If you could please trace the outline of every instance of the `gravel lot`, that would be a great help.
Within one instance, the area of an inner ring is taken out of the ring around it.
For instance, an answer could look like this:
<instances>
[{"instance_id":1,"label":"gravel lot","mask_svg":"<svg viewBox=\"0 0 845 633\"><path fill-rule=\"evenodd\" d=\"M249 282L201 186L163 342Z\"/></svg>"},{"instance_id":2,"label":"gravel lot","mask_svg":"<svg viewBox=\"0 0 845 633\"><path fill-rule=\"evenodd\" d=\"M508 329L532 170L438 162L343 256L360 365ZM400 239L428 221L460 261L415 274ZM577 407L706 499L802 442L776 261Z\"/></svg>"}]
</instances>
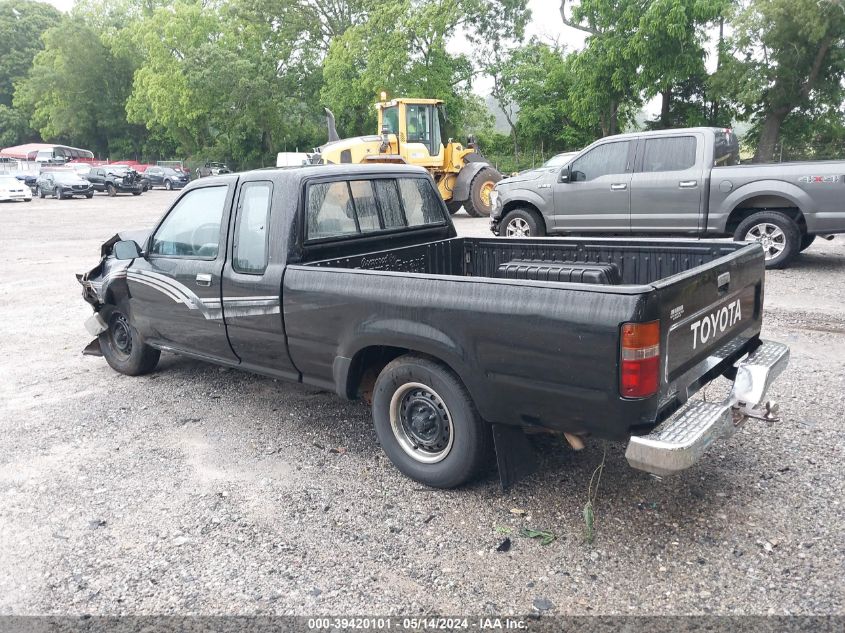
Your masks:
<instances>
[{"instance_id":1,"label":"gravel lot","mask_svg":"<svg viewBox=\"0 0 845 633\"><path fill-rule=\"evenodd\" d=\"M500 493L495 473L466 489L444 492L428 490L398 474L380 450L365 404L344 402L331 394L165 355L156 373L139 379L117 375L100 359L80 355L90 338L81 325L90 312L73 275L95 265L100 243L120 229L149 226L176 195L155 190L142 196L0 204L0 573L0 613L9 614L453 614L682 614L845 614L845 488L842 414L845 400L845 241L814 244L791 269L768 274L764 335L792 345L791 369L775 385L772 396L781 402L783 420L773 425L752 421L685 474L661 482L626 466L623 445L594 442L577 454L551 440L541 440L542 470L507 494ZM589 478L607 448L607 462L596 507L596 536L593 545L585 543L582 514ZM487 236L486 221L456 217L460 233ZM549 546L519 535L522 528L549 530L557 537ZM513 544L509 552L496 551L508 534Z\"/></svg>"}]
</instances>

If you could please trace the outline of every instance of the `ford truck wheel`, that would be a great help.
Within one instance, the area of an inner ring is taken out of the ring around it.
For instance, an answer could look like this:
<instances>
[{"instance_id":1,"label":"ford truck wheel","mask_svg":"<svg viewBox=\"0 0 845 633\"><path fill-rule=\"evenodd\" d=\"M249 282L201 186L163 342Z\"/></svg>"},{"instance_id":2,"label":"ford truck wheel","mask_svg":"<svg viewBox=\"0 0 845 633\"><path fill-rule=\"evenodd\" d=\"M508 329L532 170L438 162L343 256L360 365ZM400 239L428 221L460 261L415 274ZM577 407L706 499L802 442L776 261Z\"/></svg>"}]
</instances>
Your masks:
<instances>
[{"instance_id":1,"label":"ford truck wheel","mask_svg":"<svg viewBox=\"0 0 845 633\"><path fill-rule=\"evenodd\" d=\"M114 185L110 183L106 186L107 195L110 197L115 197L117 193L117 191Z\"/></svg>"},{"instance_id":2,"label":"ford truck wheel","mask_svg":"<svg viewBox=\"0 0 845 633\"><path fill-rule=\"evenodd\" d=\"M751 215L740 223L735 232L734 239L738 241L756 241L762 245L765 256L765 265L767 269L777 269L786 267L799 252L801 241L801 233L797 224L787 214L777 211L762 211Z\"/></svg>"},{"instance_id":3,"label":"ford truck wheel","mask_svg":"<svg viewBox=\"0 0 845 633\"><path fill-rule=\"evenodd\" d=\"M484 217L489 216L492 210L492 205L491 194L496 184L501 178L501 174L491 167L484 167L474 176L470 184L470 198L464 206L466 210L471 216L478 217Z\"/></svg>"},{"instance_id":4,"label":"ford truck wheel","mask_svg":"<svg viewBox=\"0 0 845 633\"><path fill-rule=\"evenodd\" d=\"M405 475L424 484L438 488L453 488L466 483L476 477L483 467L491 462L492 450L492 435L488 424L481 419L465 386L449 369L434 361L407 354L389 363L380 374L375 385L372 404L375 427L381 445L393 464Z\"/></svg>"},{"instance_id":5,"label":"ford truck wheel","mask_svg":"<svg viewBox=\"0 0 845 633\"><path fill-rule=\"evenodd\" d=\"M116 371L123 374L133 376L148 373L154 369L159 361L160 351L145 344L135 328L131 325L127 316L118 309L114 309L108 317L108 328L99 335L100 347L104 357L110 366Z\"/></svg>"},{"instance_id":6,"label":"ford truck wheel","mask_svg":"<svg viewBox=\"0 0 845 633\"><path fill-rule=\"evenodd\" d=\"M534 212L526 209L515 209L507 214L500 224L499 235L505 237L541 237L546 235L545 227Z\"/></svg>"}]
</instances>

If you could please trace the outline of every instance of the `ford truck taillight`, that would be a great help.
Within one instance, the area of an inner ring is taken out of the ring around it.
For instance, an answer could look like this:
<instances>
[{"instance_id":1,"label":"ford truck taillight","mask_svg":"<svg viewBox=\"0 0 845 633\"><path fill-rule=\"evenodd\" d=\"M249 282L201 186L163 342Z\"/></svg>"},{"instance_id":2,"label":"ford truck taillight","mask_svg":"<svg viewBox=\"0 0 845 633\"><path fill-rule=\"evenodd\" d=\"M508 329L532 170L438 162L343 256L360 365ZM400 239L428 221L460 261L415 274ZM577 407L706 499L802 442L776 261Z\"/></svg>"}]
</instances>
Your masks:
<instances>
[{"instance_id":1,"label":"ford truck taillight","mask_svg":"<svg viewBox=\"0 0 845 633\"><path fill-rule=\"evenodd\" d=\"M624 323L621 328L621 356L620 393L623 397L632 398L645 398L654 395L659 390L660 358L660 321L652 321L647 323Z\"/></svg>"}]
</instances>

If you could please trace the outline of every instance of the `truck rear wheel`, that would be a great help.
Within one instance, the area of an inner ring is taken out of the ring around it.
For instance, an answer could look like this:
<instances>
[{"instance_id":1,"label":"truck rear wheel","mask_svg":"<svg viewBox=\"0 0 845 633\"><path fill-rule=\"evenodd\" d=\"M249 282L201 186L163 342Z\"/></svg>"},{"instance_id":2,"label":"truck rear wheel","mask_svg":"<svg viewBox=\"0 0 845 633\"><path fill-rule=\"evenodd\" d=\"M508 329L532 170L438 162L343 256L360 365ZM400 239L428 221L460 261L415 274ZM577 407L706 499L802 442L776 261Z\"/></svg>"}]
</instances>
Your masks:
<instances>
[{"instance_id":1,"label":"truck rear wheel","mask_svg":"<svg viewBox=\"0 0 845 633\"><path fill-rule=\"evenodd\" d=\"M145 344L140 335L123 312L116 308L108 316L108 328L99 335L100 348L108 364L116 371L125 375L136 376L151 372L156 366L160 357L160 351Z\"/></svg>"},{"instance_id":2,"label":"truck rear wheel","mask_svg":"<svg viewBox=\"0 0 845 633\"><path fill-rule=\"evenodd\" d=\"M510 211L500 223L499 235L503 237L541 237L546 235L545 226L536 213L524 208L519 208Z\"/></svg>"},{"instance_id":3,"label":"truck rear wheel","mask_svg":"<svg viewBox=\"0 0 845 633\"><path fill-rule=\"evenodd\" d=\"M492 457L492 435L488 424L481 419L465 386L449 369L434 361L414 355L404 355L389 363L377 377L373 394L372 407L376 433L385 452L396 467L405 475L426 485L438 488L453 488L464 484L475 478Z\"/></svg>"},{"instance_id":4,"label":"truck rear wheel","mask_svg":"<svg viewBox=\"0 0 845 633\"><path fill-rule=\"evenodd\" d=\"M756 241L762 245L765 255L765 268L770 269L778 269L786 267L798 253L801 245L801 232L795 221L786 214L778 211L762 211L751 215L739 224L734 235L735 241Z\"/></svg>"},{"instance_id":5,"label":"truck rear wheel","mask_svg":"<svg viewBox=\"0 0 845 633\"><path fill-rule=\"evenodd\" d=\"M496 184L503 177L496 170L491 167L484 167L474 176L470 184L470 198L464 206L466 210L471 216L478 217L486 217L490 215L492 208L491 194Z\"/></svg>"}]
</instances>

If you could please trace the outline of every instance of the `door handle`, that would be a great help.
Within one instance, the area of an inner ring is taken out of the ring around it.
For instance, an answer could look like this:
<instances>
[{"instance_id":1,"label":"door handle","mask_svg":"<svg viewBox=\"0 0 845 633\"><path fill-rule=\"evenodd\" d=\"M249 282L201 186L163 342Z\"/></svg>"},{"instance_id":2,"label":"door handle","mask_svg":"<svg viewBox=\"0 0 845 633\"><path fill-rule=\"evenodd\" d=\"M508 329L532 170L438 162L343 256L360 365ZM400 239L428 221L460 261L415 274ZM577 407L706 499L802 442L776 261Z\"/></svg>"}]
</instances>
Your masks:
<instances>
[{"instance_id":1,"label":"door handle","mask_svg":"<svg viewBox=\"0 0 845 633\"><path fill-rule=\"evenodd\" d=\"M679 187L682 188L694 188L698 185L696 180L689 180L687 181L680 181L679 183Z\"/></svg>"},{"instance_id":2,"label":"door handle","mask_svg":"<svg viewBox=\"0 0 845 633\"><path fill-rule=\"evenodd\" d=\"M623 183L619 183L617 184L611 184L610 189L614 191L619 191L628 189L627 188L627 184Z\"/></svg>"},{"instance_id":3,"label":"door handle","mask_svg":"<svg viewBox=\"0 0 845 633\"><path fill-rule=\"evenodd\" d=\"M202 273L196 275L196 284L199 286L211 286L212 280L212 274L206 274Z\"/></svg>"}]
</instances>

